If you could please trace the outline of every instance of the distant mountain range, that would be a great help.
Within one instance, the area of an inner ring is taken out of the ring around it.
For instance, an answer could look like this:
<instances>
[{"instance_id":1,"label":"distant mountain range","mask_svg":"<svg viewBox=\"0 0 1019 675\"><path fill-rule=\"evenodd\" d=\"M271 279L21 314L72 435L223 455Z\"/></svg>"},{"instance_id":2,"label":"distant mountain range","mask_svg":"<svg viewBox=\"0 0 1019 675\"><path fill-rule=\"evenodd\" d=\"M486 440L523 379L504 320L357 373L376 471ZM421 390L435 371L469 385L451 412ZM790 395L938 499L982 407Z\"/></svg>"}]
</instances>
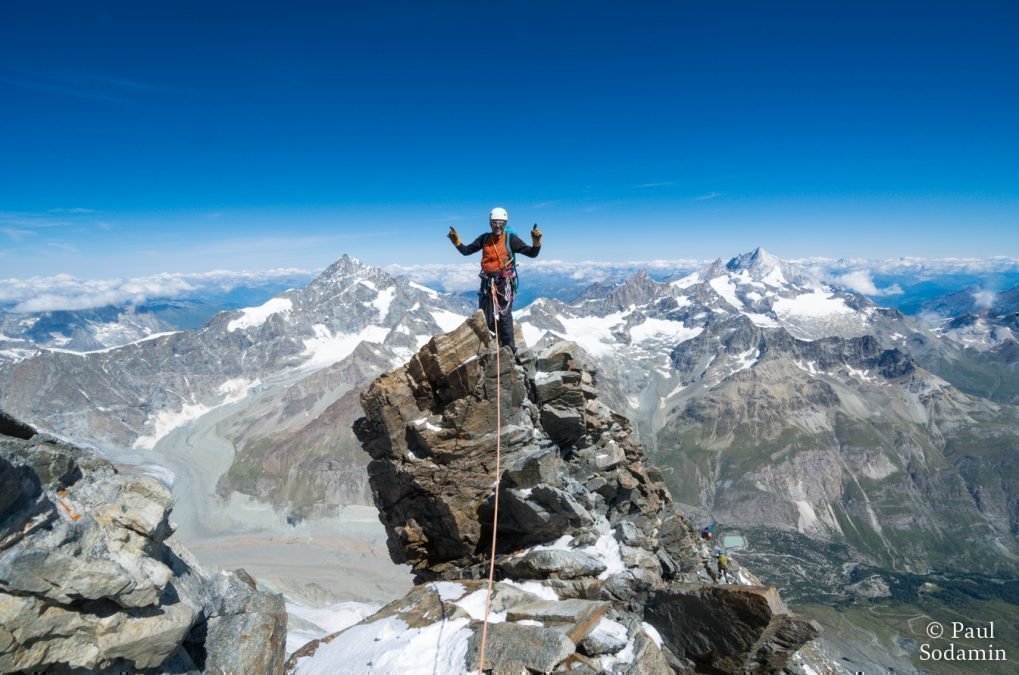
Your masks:
<instances>
[{"instance_id":1,"label":"distant mountain range","mask_svg":"<svg viewBox=\"0 0 1019 675\"><path fill-rule=\"evenodd\" d=\"M596 365L612 405L635 420L677 499L701 511L703 518L761 531L782 531L849 546L846 559L917 571L949 565L967 569L1014 567L1018 558L1014 535L1019 529L1019 469L1013 457L1019 443L1017 409L962 392L950 379L978 371L971 354L895 310L880 308L865 297L816 283L793 266L759 250L678 279L657 282L641 274L609 290L597 289L572 305L544 299L533 304L519 319L530 344L561 338L574 339Z\"/></svg>"},{"instance_id":2,"label":"distant mountain range","mask_svg":"<svg viewBox=\"0 0 1019 675\"><path fill-rule=\"evenodd\" d=\"M1010 402L1018 389L1014 373L910 318L858 294L827 285L802 268L759 250L658 281L641 271L620 284L592 284L572 303L542 298L517 314L528 344L562 338L575 341L599 370L605 400L633 420L659 462L675 495L709 519L844 544L849 559L913 570L945 565L1014 565L1019 470L998 471L1012 465L1019 416ZM50 431L108 448L152 448L174 430L220 407L233 406L217 427L237 448L233 462L218 481L220 493L244 492L303 518L366 499L363 460L348 428L358 412L357 389L380 372L401 364L431 336L455 326L475 309L470 299L440 293L344 256L303 289L287 291L255 307L218 314L199 330L155 336L123 347L83 355L52 351L0 365L0 406ZM1000 557L974 555L974 540L992 542Z\"/></svg>"},{"instance_id":3,"label":"distant mountain range","mask_svg":"<svg viewBox=\"0 0 1019 675\"><path fill-rule=\"evenodd\" d=\"M199 328L218 313L260 304L279 293L291 288L304 287L312 277L306 273L285 270L259 276L223 272L189 276L173 277L171 284L160 277L127 281L83 282L59 278L32 291L28 282L17 292L0 293L0 361L24 358L42 350L59 350L86 352L113 348L148 338L157 334ZM159 295L174 289L178 291L175 295ZM61 308L38 309L41 305ZM108 298L132 298L112 301Z\"/></svg>"},{"instance_id":4,"label":"distant mountain range","mask_svg":"<svg viewBox=\"0 0 1019 675\"><path fill-rule=\"evenodd\" d=\"M202 275L171 275L169 281L163 275L145 279L98 282L56 279L42 283L20 282L17 289L0 292L0 360L16 360L46 349L86 352L120 346L161 333L199 328L219 312L260 305L286 289L304 287L314 276L299 270L279 270L263 275L221 272ZM794 263L804 276L865 295L881 305L940 322L960 318L966 330L944 333L967 347L981 349L999 344L1004 333L997 322L972 322L965 316L984 309L988 298L1002 297L992 315L1008 314L1009 299L1019 281L1019 264L1009 259L930 261L904 259L887 261L808 259ZM610 289L642 271L656 281L683 276L706 267L707 263L691 260L628 262L567 262L541 259L523 261L516 306L520 309L539 297L571 303L598 288ZM384 268L390 275L475 302L478 281L475 263L394 265ZM101 305L105 297L134 299ZM1013 288L997 294L987 289ZM44 306L61 308L40 311ZM169 295L172 289L186 289Z\"/></svg>"},{"instance_id":5,"label":"distant mountain range","mask_svg":"<svg viewBox=\"0 0 1019 675\"><path fill-rule=\"evenodd\" d=\"M897 574L958 573L1013 577L1019 566L1019 359L1016 352L1015 289L990 296L974 288L930 300L910 317L760 249L664 277L639 270L620 282L597 280L566 300L543 297L516 313L520 330L531 347L571 339L596 372L602 401L631 418L675 498L703 525L711 522L745 546L741 554L795 598L829 603L884 593L881 581L864 581L875 569ZM291 289L240 310L220 312L199 328L159 335L171 323L137 323L132 344L86 352L40 351L26 335L52 334L42 317L27 326L24 316L0 318L25 327L18 336L4 330L7 361L0 361L0 407L44 430L98 447L115 460L187 463L181 483L201 475L222 499L241 494L270 504L292 521L334 514L345 505L370 503L365 456L350 428L361 412L359 393L376 375L401 365L432 336L458 326L476 307L472 294L443 293L344 256L303 288ZM213 436L180 438L204 419ZM225 441L225 463L208 448ZM113 317L96 310L93 327ZM131 321L118 314L124 338ZM541 276L528 271L525 282L534 285ZM96 346L82 336L75 346Z\"/></svg>"},{"instance_id":6,"label":"distant mountain range","mask_svg":"<svg viewBox=\"0 0 1019 675\"><path fill-rule=\"evenodd\" d=\"M151 449L170 432L216 409L244 401L235 419L223 422L239 450L229 474L222 479L223 490L242 489L285 506L363 502L363 479L348 487L349 463L333 460L325 469L317 458L334 456L336 437L350 438L349 424L333 424L338 413L352 418L358 411L353 388L384 370L401 364L429 338L460 323L472 309L464 300L400 280L344 256L303 289L287 291L256 307L220 313L199 330L156 336L115 349L80 354L56 350L0 365L0 406L61 435L82 440L117 455L120 448ZM295 447L291 435L313 435L317 428L326 436ZM308 490L308 481L316 481L322 489ZM359 452L354 467L364 469Z\"/></svg>"}]
</instances>

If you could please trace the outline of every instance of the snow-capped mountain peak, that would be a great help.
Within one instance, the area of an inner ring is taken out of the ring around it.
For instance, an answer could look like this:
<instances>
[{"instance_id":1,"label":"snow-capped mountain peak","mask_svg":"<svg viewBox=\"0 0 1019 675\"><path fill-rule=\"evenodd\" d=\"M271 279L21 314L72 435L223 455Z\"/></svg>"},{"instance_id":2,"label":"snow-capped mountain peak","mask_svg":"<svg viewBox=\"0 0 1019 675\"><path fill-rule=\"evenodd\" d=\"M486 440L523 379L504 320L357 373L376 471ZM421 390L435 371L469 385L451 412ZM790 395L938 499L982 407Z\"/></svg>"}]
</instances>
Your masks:
<instances>
[{"instance_id":1,"label":"snow-capped mountain peak","mask_svg":"<svg viewBox=\"0 0 1019 675\"><path fill-rule=\"evenodd\" d=\"M551 300L519 314L520 324L529 343L538 342L546 333L575 341L592 354L626 353L629 360L636 359L643 363L642 368L657 368L663 347L674 346L702 332L715 330L719 324L735 319L749 322L760 329L785 329L793 337L803 340L815 340L826 337L857 337L870 332L869 319L873 308L867 299L814 283L794 265L759 248L732 258L727 265L718 260L703 270L678 279L656 282L646 274L637 273L622 284L609 289L603 286L593 287L579 301L569 304Z\"/></svg>"},{"instance_id":2,"label":"snow-capped mountain peak","mask_svg":"<svg viewBox=\"0 0 1019 675\"><path fill-rule=\"evenodd\" d=\"M783 263L780 259L762 248L759 247L752 251L735 256L726 263L726 268L733 271L737 271L745 270L765 274L770 273L774 268L778 267Z\"/></svg>"},{"instance_id":3,"label":"snow-capped mountain peak","mask_svg":"<svg viewBox=\"0 0 1019 675\"><path fill-rule=\"evenodd\" d=\"M730 274L762 282L769 286L780 287L793 283L798 283L802 281L803 274L792 265L759 247L752 252L741 254L731 259L726 263L725 268Z\"/></svg>"},{"instance_id":4,"label":"snow-capped mountain peak","mask_svg":"<svg viewBox=\"0 0 1019 675\"><path fill-rule=\"evenodd\" d=\"M345 255L304 288L288 290L258 306L216 314L202 329L155 337L99 353L65 355L76 360L69 370L57 356L14 362L10 371L15 380L35 367L53 370L54 387L76 389L59 378L93 382L92 396L97 401L76 429L55 429L84 438L95 438L110 424L105 417L118 413L112 403L123 398L147 401L145 416L118 423L116 438L125 445L140 441L148 448L175 426L237 398L223 388L227 382L266 383L282 378L303 377L352 358L362 342L377 346L372 367L380 370L404 361L432 336L463 320L474 308L461 298L439 293L390 275ZM30 403L37 394L25 389L0 398L0 404L13 408ZM152 363L175 362L175 371L160 374L163 379L151 380ZM2 339L0 350L12 352L21 345Z\"/></svg>"}]
</instances>

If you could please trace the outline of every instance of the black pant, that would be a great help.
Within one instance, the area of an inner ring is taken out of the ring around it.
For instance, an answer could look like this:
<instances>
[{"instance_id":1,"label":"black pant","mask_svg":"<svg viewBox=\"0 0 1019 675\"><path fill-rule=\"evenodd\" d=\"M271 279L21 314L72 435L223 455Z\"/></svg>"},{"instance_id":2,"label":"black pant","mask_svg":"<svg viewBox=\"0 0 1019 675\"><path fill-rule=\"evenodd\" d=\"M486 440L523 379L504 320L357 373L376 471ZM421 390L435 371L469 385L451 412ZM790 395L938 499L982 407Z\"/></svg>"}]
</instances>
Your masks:
<instances>
[{"instance_id":1,"label":"black pant","mask_svg":"<svg viewBox=\"0 0 1019 675\"><path fill-rule=\"evenodd\" d=\"M498 326L498 341L500 346L509 346L514 354L516 353L512 314L513 292L513 280L507 276L484 277L479 294L479 307L484 313L490 331L496 332L495 315L495 309L492 302L492 286L494 285L496 292L496 301L499 307Z\"/></svg>"}]
</instances>

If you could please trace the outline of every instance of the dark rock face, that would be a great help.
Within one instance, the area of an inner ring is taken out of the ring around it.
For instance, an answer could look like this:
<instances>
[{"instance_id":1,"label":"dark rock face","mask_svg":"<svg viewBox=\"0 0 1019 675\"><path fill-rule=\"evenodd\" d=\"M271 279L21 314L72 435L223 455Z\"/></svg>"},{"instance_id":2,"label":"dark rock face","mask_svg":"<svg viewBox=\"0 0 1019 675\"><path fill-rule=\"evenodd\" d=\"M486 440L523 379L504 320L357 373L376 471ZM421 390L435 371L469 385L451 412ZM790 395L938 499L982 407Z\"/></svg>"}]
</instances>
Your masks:
<instances>
[{"instance_id":1,"label":"dark rock face","mask_svg":"<svg viewBox=\"0 0 1019 675\"><path fill-rule=\"evenodd\" d=\"M170 539L170 493L161 483L147 476L123 477L105 460L44 435L0 435L0 671L95 672L220 672L273 673L281 671L285 644L286 615L282 597L261 592L243 571L209 576L198 567L191 554ZM3 431L23 428L3 417Z\"/></svg>"},{"instance_id":2,"label":"dark rock face","mask_svg":"<svg viewBox=\"0 0 1019 675\"><path fill-rule=\"evenodd\" d=\"M379 377L361 398L366 415L355 423L355 433L372 459L368 475L394 561L410 563L421 584L410 594L357 625L298 651L287 665L294 672L310 669L381 630L375 640L387 641L394 629L421 631L441 626L449 643L440 653L454 657L444 666L454 673L478 669L488 566L495 493L498 489L499 520L488 645L482 666L495 672L779 672L797 649L818 635L817 627L787 610L774 589L760 586L750 574L740 572L741 586L716 584L711 553L692 524L673 505L658 470L647 461L628 421L598 401L595 374L576 360L573 344L559 343L517 362L507 349L498 358L480 313L452 332L433 339L402 368ZM497 424L496 393L501 393L502 407Z\"/></svg>"},{"instance_id":3,"label":"dark rock face","mask_svg":"<svg viewBox=\"0 0 1019 675\"><path fill-rule=\"evenodd\" d=\"M373 460L368 468L373 493L390 536L394 560L409 563L422 578L460 578L461 569L483 564L490 533L493 473L495 468L495 351L479 314L458 329L427 344L405 368L380 377L362 397L366 415L354 428ZM608 527L626 519L651 538L658 519L640 515L656 512L670 500L661 482L653 478L626 420L612 412L582 389L594 380L575 363L567 345L543 353L535 377L506 352L501 360L502 414L501 464L504 480L500 480L500 551L508 552L593 528L600 519ZM542 424L551 406L576 420L567 441L560 434L563 428L554 424L555 436ZM536 387L553 380L558 384L548 403L537 400ZM571 453L569 461L560 455L564 448Z\"/></svg>"},{"instance_id":4,"label":"dark rock face","mask_svg":"<svg viewBox=\"0 0 1019 675\"><path fill-rule=\"evenodd\" d=\"M684 654L700 667L718 669L728 672L767 673L782 669L794 652L806 642L820 636L820 629L816 622L789 614L775 590L750 587L715 587L693 584L676 584L653 593L646 609L646 619L658 628L664 640L674 652Z\"/></svg>"}]
</instances>

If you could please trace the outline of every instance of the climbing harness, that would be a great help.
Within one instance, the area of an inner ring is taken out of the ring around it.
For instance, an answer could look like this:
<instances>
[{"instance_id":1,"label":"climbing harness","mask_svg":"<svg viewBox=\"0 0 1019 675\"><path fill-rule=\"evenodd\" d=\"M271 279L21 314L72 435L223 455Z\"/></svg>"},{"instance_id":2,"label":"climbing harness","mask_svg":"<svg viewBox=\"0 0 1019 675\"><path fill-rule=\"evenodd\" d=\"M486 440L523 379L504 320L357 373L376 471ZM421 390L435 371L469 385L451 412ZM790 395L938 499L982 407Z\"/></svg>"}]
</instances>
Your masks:
<instances>
[{"instance_id":1,"label":"climbing harness","mask_svg":"<svg viewBox=\"0 0 1019 675\"><path fill-rule=\"evenodd\" d=\"M512 294L516 294L519 281L517 270L516 254L511 247L511 238L516 234L507 226L500 238L496 239L494 234L489 235L488 243L484 246L482 264L482 270L479 276L483 279L486 286L491 284L496 279L508 280L512 282L506 286L512 289Z\"/></svg>"},{"instance_id":2,"label":"climbing harness","mask_svg":"<svg viewBox=\"0 0 1019 675\"><path fill-rule=\"evenodd\" d=\"M498 513L499 509L499 486L501 470L501 372L500 355L501 349L498 336L498 303L496 297L495 284L491 284L491 297L495 327L496 357L496 404L497 408L496 453L496 461L495 480L493 485L494 493L494 507L492 529L492 539L490 561L483 628L478 666L479 675L483 675L486 643L491 599L493 590L494 570L494 564L496 553Z\"/></svg>"},{"instance_id":3,"label":"climbing harness","mask_svg":"<svg viewBox=\"0 0 1019 675\"><path fill-rule=\"evenodd\" d=\"M480 275L483 280L483 292L491 296L492 315L505 316L510 310L516 290L516 275L515 271L506 270L489 274L484 273ZM504 301L503 303L498 302L501 296Z\"/></svg>"}]
</instances>

